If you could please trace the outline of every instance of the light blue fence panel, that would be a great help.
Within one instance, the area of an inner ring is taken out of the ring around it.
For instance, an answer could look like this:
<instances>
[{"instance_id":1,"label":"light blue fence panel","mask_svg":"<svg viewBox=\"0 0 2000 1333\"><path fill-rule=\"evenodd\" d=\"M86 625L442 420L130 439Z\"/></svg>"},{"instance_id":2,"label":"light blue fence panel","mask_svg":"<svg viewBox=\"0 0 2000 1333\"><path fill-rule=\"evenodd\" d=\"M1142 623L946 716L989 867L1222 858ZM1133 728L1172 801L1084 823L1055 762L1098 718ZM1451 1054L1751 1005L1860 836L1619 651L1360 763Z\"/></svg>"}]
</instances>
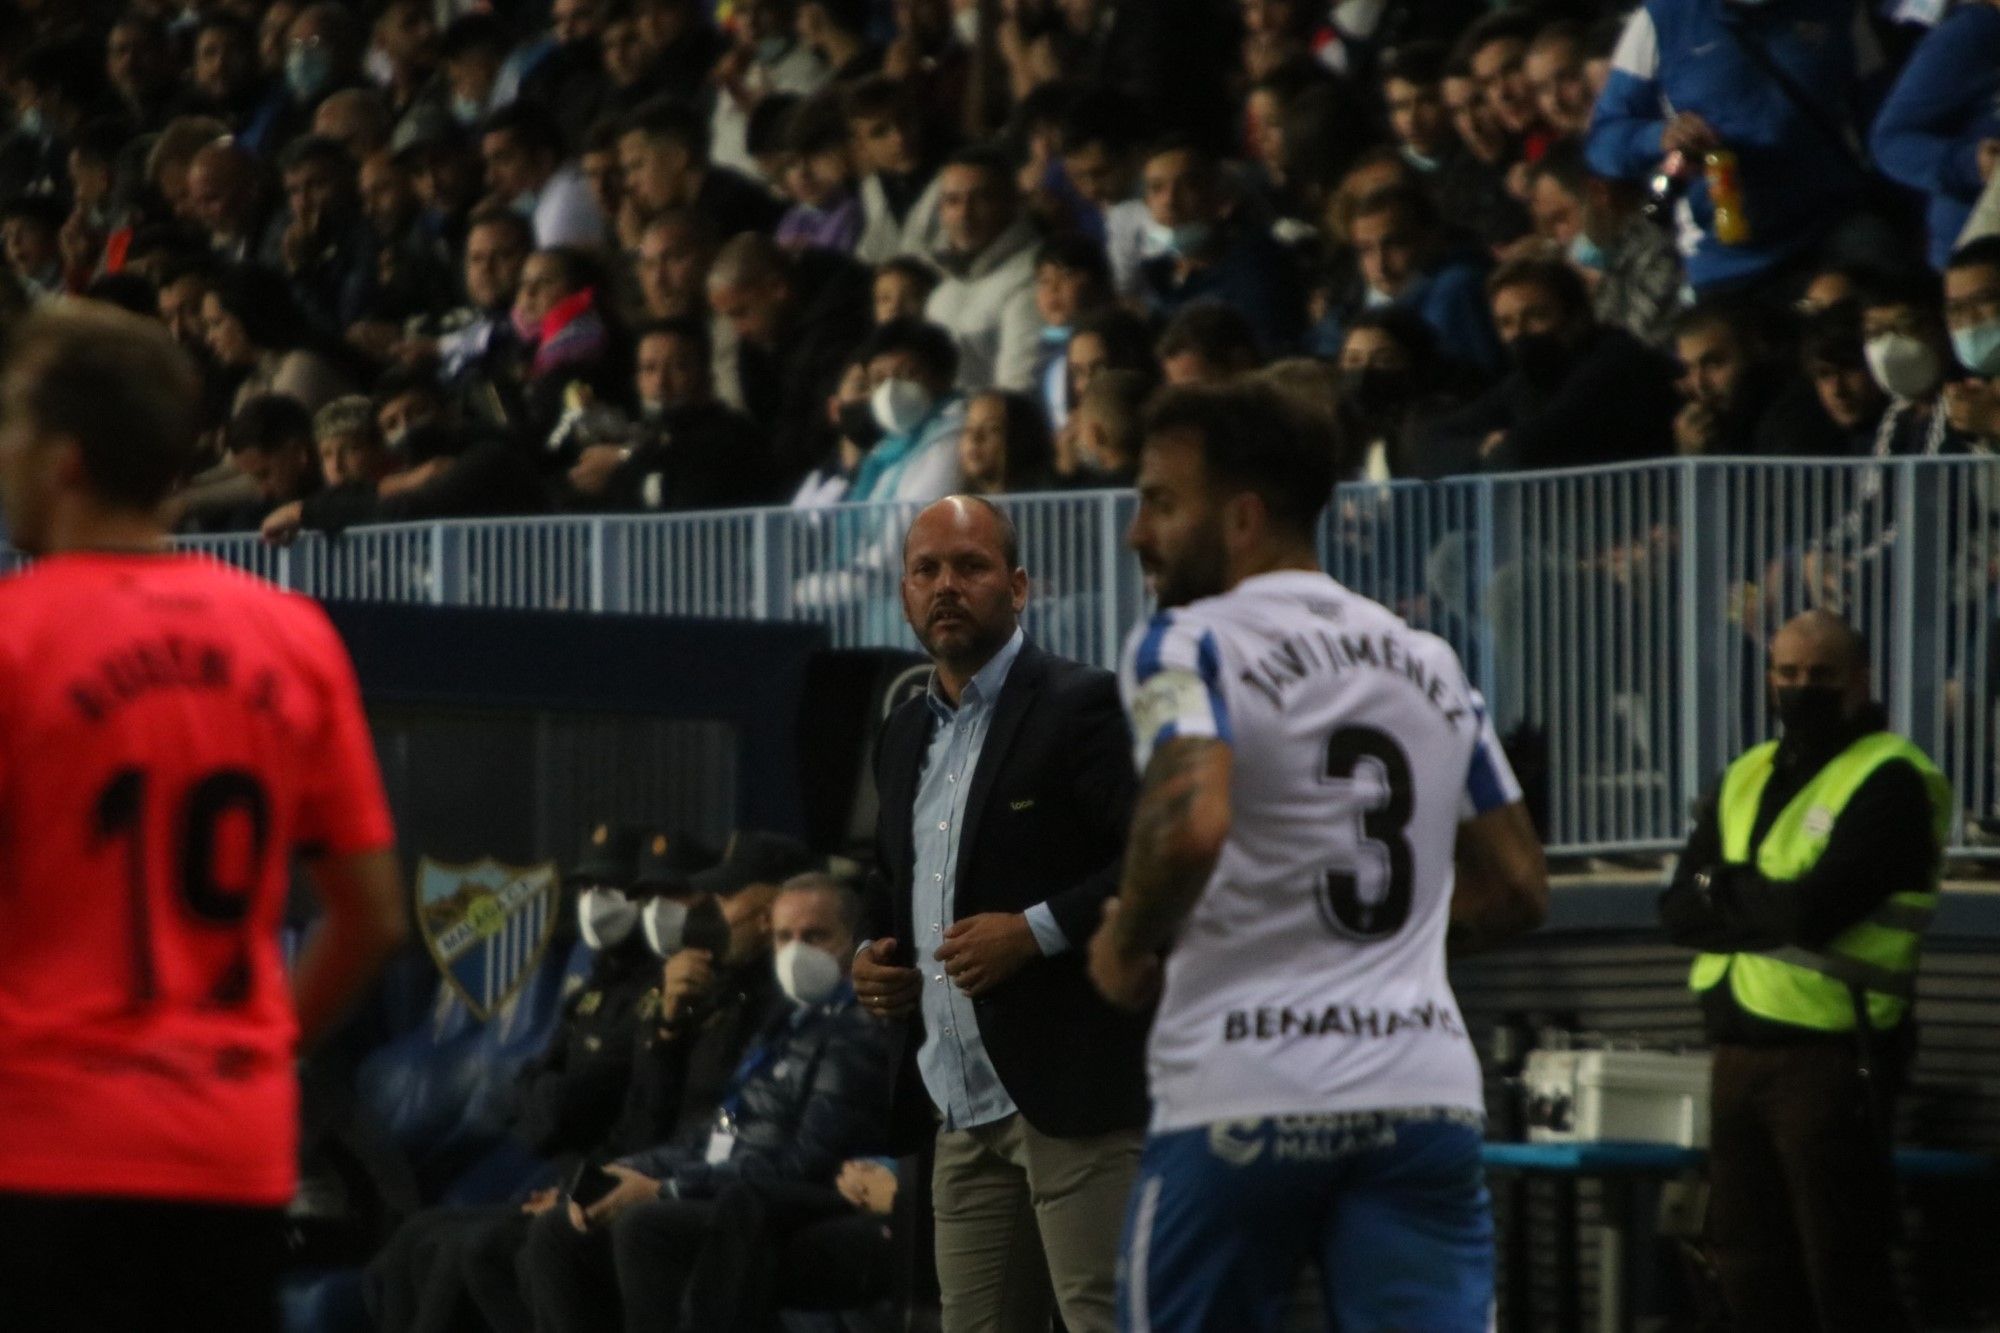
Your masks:
<instances>
[{"instance_id":1,"label":"light blue fence panel","mask_svg":"<svg viewBox=\"0 0 2000 1333\"><path fill-rule=\"evenodd\" d=\"M1504 733L1519 737L1523 767L1550 794L1550 844L1571 853L1671 847L1684 835L1690 804L1735 752L1774 733L1765 682L1768 639L1787 618L1811 606L1836 611L1867 635L1875 688L1891 722L1937 758L1957 792L1956 853L1987 856L1972 826L2000 814L1995 755L2000 716L2000 459L1982 458L1800 462L1680 459L1612 468L1341 488L1327 510L1318 544L1331 574L1454 645ZM396 602L790 620L824 624L838 647L914 647L899 600L901 539L918 506L893 504L672 515L488 520L366 528L274 549L251 534L186 539L184 545L311 596ZM1140 570L1123 542L1136 503L1128 491L1005 497L1031 578L1027 629L1053 651L1108 666L1148 608Z\"/></svg>"}]
</instances>

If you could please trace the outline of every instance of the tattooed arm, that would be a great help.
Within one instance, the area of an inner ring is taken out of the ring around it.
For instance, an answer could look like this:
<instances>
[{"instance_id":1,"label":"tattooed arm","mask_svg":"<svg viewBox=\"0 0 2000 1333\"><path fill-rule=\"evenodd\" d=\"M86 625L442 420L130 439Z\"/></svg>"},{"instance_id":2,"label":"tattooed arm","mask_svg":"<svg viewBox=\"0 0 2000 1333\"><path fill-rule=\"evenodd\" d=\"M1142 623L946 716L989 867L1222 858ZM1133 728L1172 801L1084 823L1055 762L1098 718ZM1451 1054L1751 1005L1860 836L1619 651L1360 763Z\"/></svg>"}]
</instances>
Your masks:
<instances>
[{"instance_id":1,"label":"tattooed arm","mask_svg":"<svg viewBox=\"0 0 2000 1333\"><path fill-rule=\"evenodd\" d=\"M1229 832L1231 752L1227 744L1211 737L1170 738L1156 747L1148 763L1132 819L1120 898L1106 903L1104 923L1092 941L1090 966L1094 981L1111 1002L1138 1009L1150 1001L1158 985L1159 959L1171 946L1205 886Z\"/></svg>"}]
</instances>

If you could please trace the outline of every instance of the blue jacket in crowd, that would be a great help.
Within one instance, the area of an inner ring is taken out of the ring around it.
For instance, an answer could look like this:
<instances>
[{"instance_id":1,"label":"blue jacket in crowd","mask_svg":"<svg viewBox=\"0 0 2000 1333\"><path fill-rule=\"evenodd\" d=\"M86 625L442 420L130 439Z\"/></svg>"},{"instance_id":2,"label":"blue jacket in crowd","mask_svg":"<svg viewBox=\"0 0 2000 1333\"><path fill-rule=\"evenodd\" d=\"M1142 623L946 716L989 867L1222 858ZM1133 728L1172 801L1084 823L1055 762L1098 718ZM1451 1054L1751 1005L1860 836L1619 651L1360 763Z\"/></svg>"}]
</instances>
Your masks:
<instances>
[{"instance_id":1,"label":"blue jacket in crowd","mask_svg":"<svg viewBox=\"0 0 2000 1333\"><path fill-rule=\"evenodd\" d=\"M1393 303L1419 316L1436 335L1439 353L1451 361L1495 375L1505 369L1505 357L1492 323L1485 285L1489 267L1473 250L1447 255L1433 270L1413 280ZM1346 305L1328 312L1311 330L1308 341L1312 354L1337 360L1350 322L1366 307Z\"/></svg>"},{"instance_id":2,"label":"blue jacket in crowd","mask_svg":"<svg viewBox=\"0 0 2000 1333\"><path fill-rule=\"evenodd\" d=\"M1707 122L1736 157L1750 239L1730 247L1715 240L1708 189L1698 169L1682 208L1683 250L1689 282L1698 290L1741 284L1807 248L1858 203L1864 183L1858 145L1840 142L1856 123L1862 83L1882 62L1863 15L1849 0L1775 0L1753 5L1723 0L1646 0L1630 19L1614 54L1612 73L1594 111L1585 151L1589 164L1598 174L1634 182L1649 179L1662 159L1661 135L1671 113L1692 112ZM1745 49L1747 43L1762 51L1815 107L1810 115Z\"/></svg>"},{"instance_id":3,"label":"blue jacket in crowd","mask_svg":"<svg viewBox=\"0 0 2000 1333\"><path fill-rule=\"evenodd\" d=\"M1988 4L1964 4L1953 11L1916 48L1877 116L1871 136L1871 149L1884 175L1928 197L1929 262L1942 270L1983 188L1978 169L1978 145L1985 138L2000 138L2000 109L1996 109L1996 95L2000 95L2000 9Z\"/></svg>"}]
</instances>

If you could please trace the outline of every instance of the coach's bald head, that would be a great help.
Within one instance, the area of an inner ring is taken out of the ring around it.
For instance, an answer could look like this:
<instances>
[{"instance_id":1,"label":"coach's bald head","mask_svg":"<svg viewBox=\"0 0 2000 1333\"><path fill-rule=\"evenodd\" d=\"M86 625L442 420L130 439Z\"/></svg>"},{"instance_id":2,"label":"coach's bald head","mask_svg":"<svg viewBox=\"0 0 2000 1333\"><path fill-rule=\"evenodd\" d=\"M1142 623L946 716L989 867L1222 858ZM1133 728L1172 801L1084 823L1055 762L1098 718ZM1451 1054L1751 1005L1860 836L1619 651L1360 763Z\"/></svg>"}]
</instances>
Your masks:
<instances>
[{"instance_id":1,"label":"coach's bald head","mask_svg":"<svg viewBox=\"0 0 2000 1333\"><path fill-rule=\"evenodd\" d=\"M907 620L938 669L940 686L955 703L964 683L1012 638L1027 600L1028 576L1020 566L1015 527L1004 511L981 497L958 495L939 500L919 513L906 534L901 589Z\"/></svg>"}]
</instances>

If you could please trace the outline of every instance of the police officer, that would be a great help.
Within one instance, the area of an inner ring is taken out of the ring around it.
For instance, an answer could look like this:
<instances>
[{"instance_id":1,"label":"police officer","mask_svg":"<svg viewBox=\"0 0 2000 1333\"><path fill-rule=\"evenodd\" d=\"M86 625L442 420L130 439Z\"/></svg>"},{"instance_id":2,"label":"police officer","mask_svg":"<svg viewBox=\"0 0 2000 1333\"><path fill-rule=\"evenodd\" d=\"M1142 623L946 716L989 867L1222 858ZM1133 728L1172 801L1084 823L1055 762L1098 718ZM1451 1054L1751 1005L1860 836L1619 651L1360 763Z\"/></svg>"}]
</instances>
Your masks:
<instances>
[{"instance_id":1,"label":"police officer","mask_svg":"<svg viewBox=\"0 0 2000 1333\"><path fill-rule=\"evenodd\" d=\"M577 1160L600 1143L618 1116L632 1076L636 1033L660 972L639 925L645 902L633 883L642 838L640 830L601 822L590 828L564 882L573 894L577 929L594 953L591 969L568 993L548 1045L520 1071L511 1132L545 1162L546 1185L520 1203L487 1208L429 1208L407 1219L369 1267L363 1293L378 1328L387 1332L451 1325L468 1314L468 1294L460 1279L462 1250L492 1222L550 1206L559 1194L554 1185Z\"/></svg>"},{"instance_id":2,"label":"police officer","mask_svg":"<svg viewBox=\"0 0 2000 1333\"><path fill-rule=\"evenodd\" d=\"M1813 610L1786 623L1769 646L1768 687L1782 734L1735 759L1701 809L1659 913L1672 941L1701 949L1690 974L1713 1046L1708 1240L1734 1327L1761 1330L1848 1330L1883 1333L1910 1327L1891 1266L1896 1217L1889 1106L1914 1048L1912 1001L1922 933L1934 908L1952 797L1946 779L1913 743L1888 731L1886 713L1872 701L1864 641L1831 613Z\"/></svg>"}]
</instances>

